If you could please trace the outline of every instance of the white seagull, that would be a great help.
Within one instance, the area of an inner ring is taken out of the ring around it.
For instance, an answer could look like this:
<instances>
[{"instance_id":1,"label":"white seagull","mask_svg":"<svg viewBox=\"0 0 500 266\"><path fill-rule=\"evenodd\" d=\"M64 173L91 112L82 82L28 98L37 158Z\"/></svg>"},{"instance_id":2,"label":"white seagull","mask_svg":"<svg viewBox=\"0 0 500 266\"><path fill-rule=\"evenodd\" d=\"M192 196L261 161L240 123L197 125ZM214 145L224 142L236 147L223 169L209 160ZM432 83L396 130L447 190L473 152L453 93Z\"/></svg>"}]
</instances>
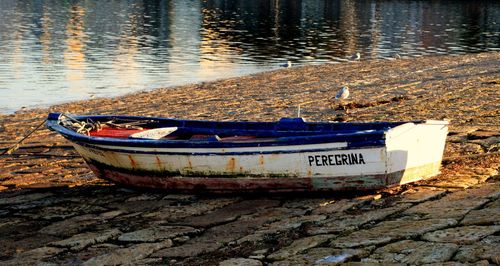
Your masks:
<instances>
[{"instance_id":1,"label":"white seagull","mask_svg":"<svg viewBox=\"0 0 500 266\"><path fill-rule=\"evenodd\" d=\"M349 88L347 86L343 86L338 92L335 97L336 100L340 100L347 99L349 97L350 91L349 93Z\"/></svg>"},{"instance_id":2,"label":"white seagull","mask_svg":"<svg viewBox=\"0 0 500 266\"><path fill-rule=\"evenodd\" d=\"M292 67L292 62L291 61L287 61L287 63L286 64L282 64L280 65L281 67L290 68Z\"/></svg>"},{"instance_id":3,"label":"white seagull","mask_svg":"<svg viewBox=\"0 0 500 266\"><path fill-rule=\"evenodd\" d=\"M358 51L357 53L353 55L350 59L350 60L355 61L360 60L361 56L361 55Z\"/></svg>"}]
</instances>

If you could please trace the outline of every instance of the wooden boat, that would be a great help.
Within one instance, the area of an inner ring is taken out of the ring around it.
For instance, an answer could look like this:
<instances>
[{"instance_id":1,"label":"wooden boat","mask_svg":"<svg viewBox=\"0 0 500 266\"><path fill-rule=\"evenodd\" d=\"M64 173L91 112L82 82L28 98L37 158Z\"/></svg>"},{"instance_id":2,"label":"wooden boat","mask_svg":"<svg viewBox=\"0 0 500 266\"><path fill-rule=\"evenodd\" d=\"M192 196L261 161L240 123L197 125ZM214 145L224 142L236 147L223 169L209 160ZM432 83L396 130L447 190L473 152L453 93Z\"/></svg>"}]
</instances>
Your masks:
<instances>
[{"instance_id":1,"label":"wooden boat","mask_svg":"<svg viewBox=\"0 0 500 266\"><path fill-rule=\"evenodd\" d=\"M268 192L358 190L376 189L408 183L430 177L439 173L447 132L447 121L378 122L368 123L306 122L301 118L284 118L276 122L220 122L170 119L166 118L122 116L73 116L57 113L50 113L47 120L48 128L55 130L71 142L97 176L123 185L183 191L208 191L217 192L264 191Z\"/></svg>"}]
</instances>

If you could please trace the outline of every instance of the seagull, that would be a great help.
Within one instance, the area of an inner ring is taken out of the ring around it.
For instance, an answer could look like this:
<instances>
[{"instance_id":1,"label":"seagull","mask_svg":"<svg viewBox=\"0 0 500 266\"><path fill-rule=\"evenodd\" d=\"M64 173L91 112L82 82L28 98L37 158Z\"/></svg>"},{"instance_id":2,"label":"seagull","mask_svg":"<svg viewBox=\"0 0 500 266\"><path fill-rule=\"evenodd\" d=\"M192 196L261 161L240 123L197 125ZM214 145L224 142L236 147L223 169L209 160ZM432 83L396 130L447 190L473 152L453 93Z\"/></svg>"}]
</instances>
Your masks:
<instances>
[{"instance_id":1,"label":"seagull","mask_svg":"<svg viewBox=\"0 0 500 266\"><path fill-rule=\"evenodd\" d=\"M338 92L335 97L336 100L341 100L346 99L348 98L350 93L349 92L349 88L347 86L343 86Z\"/></svg>"},{"instance_id":2,"label":"seagull","mask_svg":"<svg viewBox=\"0 0 500 266\"><path fill-rule=\"evenodd\" d=\"M286 64L282 64L280 65L281 67L290 68L292 67L292 62L291 61L287 61L287 63Z\"/></svg>"},{"instance_id":3,"label":"seagull","mask_svg":"<svg viewBox=\"0 0 500 266\"><path fill-rule=\"evenodd\" d=\"M350 60L355 61L360 60L361 56L359 52L357 52L357 53L351 56Z\"/></svg>"}]
</instances>

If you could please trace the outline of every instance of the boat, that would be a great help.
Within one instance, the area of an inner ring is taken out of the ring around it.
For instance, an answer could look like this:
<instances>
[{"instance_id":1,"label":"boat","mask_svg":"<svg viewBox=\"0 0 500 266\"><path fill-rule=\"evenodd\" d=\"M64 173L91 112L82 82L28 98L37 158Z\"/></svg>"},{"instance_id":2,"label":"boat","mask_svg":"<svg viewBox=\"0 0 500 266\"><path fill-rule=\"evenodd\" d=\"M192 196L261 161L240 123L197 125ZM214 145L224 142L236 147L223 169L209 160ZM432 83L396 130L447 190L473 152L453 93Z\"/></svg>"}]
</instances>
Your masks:
<instances>
[{"instance_id":1,"label":"boat","mask_svg":"<svg viewBox=\"0 0 500 266\"><path fill-rule=\"evenodd\" d=\"M186 120L167 118L131 116L101 116L89 115L79 116L60 113L49 113L46 123L48 128L57 132L70 141L97 177L127 186L193 192L269 192L371 190L401 185L431 177L439 173L449 122L434 120L383 122L307 122L302 118L283 118L275 122L211 121Z\"/></svg>"}]
</instances>

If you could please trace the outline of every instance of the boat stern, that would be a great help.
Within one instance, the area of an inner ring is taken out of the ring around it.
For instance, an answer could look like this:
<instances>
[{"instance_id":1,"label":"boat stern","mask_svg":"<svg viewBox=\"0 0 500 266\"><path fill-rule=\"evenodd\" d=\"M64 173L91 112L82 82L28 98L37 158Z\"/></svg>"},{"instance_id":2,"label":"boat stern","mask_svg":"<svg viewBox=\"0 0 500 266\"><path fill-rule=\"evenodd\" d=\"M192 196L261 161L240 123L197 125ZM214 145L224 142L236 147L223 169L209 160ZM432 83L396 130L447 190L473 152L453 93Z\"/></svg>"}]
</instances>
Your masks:
<instances>
[{"instance_id":1,"label":"boat stern","mask_svg":"<svg viewBox=\"0 0 500 266\"><path fill-rule=\"evenodd\" d=\"M448 121L427 120L421 123L407 123L389 130L386 135L387 171L387 181L388 185L397 185L404 184L428 178L439 174L448 130Z\"/></svg>"}]
</instances>

